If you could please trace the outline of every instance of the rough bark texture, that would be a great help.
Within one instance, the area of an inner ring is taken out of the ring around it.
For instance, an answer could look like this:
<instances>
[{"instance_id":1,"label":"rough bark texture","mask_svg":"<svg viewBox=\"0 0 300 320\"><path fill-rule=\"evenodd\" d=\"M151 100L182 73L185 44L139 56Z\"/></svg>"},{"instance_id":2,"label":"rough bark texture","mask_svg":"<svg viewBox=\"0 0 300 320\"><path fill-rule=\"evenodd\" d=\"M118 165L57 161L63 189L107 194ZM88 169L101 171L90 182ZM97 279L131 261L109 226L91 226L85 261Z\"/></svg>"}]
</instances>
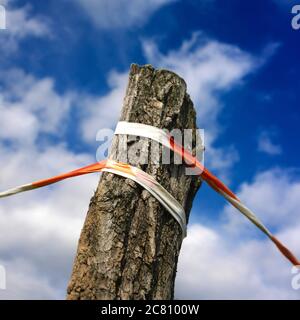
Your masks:
<instances>
[{"instance_id":1,"label":"rough bark texture","mask_svg":"<svg viewBox=\"0 0 300 320\"><path fill-rule=\"evenodd\" d=\"M174 295L174 284L178 257L182 241L180 228L178 224L166 210L148 192L132 181L106 172L101 178L99 185L91 201L86 219L79 242L77 254L68 288L67 299L172 299ZM196 116L193 104L186 92L186 85L183 79L168 70L156 70L150 65L141 66L131 65L128 85L120 120L142 123L171 130L175 128L196 128ZM151 175L165 187L184 207L188 218L194 196L200 185L199 177L185 175L185 165L168 165L156 164L150 161L148 165L140 165L131 159L130 164L138 166ZM123 136L115 136L112 145L109 157L123 162L125 149L118 147L120 139L127 139ZM132 139L127 142L129 153L135 148L138 142L142 146L142 154L147 156L149 144L147 139Z\"/></svg>"}]
</instances>

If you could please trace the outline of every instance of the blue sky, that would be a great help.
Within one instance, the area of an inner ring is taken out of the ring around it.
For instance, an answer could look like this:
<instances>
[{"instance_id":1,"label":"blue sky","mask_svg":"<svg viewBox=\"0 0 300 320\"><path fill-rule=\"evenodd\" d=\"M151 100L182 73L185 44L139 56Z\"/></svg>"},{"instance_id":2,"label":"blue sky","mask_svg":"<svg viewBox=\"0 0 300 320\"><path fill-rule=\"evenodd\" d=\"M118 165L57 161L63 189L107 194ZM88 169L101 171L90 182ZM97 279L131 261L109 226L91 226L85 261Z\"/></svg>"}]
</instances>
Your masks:
<instances>
[{"instance_id":1,"label":"blue sky","mask_svg":"<svg viewBox=\"0 0 300 320\"><path fill-rule=\"evenodd\" d=\"M300 204L299 137L300 66L298 61L300 32L291 28L291 8L297 1L273 0L256 1L184 0L114 1L103 0L49 1L0 0L7 10L7 30L0 30L0 164L0 185L1 189L49 176L94 162L98 143L95 139L97 129L109 126L113 128L117 121L126 84L130 63L149 64L175 71L185 79L198 114L198 126L205 129L207 142L206 165L229 185L251 209L300 256L300 217L297 209ZM258 298L299 299L300 292L292 289L290 267L275 250L272 245L210 189L203 185L195 200L190 221L190 234L184 242L178 270L176 293L178 298ZM77 242L89 199L97 183L98 176L68 182L0 203L0 263L6 267L8 275L8 289L0 292L0 298L63 298ZM58 223L68 225L67 231L57 227ZM220 266L224 266L223 277L219 276ZM38 243L43 244L44 250L38 249ZM73 194L77 200L74 206Z\"/></svg>"}]
</instances>

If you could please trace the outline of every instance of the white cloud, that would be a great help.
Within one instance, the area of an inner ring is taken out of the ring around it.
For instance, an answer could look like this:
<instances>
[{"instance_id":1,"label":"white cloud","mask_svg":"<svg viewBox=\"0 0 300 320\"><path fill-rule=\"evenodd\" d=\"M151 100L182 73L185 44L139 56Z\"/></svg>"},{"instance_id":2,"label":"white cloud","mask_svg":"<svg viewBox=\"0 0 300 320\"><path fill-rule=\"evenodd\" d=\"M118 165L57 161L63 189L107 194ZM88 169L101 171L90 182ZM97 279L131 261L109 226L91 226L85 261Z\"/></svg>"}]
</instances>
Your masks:
<instances>
[{"instance_id":1,"label":"white cloud","mask_svg":"<svg viewBox=\"0 0 300 320\"><path fill-rule=\"evenodd\" d=\"M198 224L194 224L189 228L188 237L184 240L179 261L175 292L176 298L189 299L299 299L300 292L292 289L291 284L292 278L291 267L278 253L271 243L266 240L235 241L230 238L230 234L224 232L219 233L216 231ZM293 233L298 233L298 244L300 227L299 227L287 232L286 241L290 239Z\"/></svg>"},{"instance_id":2,"label":"white cloud","mask_svg":"<svg viewBox=\"0 0 300 320\"><path fill-rule=\"evenodd\" d=\"M88 207L89 200L97 184L98 174L73 179L53 186L16 196L13 198L1 199L0 210L1 231L0 236L0 264L6 267L8 282L6 291L0 291L1 299L16 298L49 298L53 299L64 298L65 292L70 274L77 243ZM0 150L0 166L5 169L0 171L0 186L1 190L17 185L52 176L84 166L90 163L94 160L91 155L77 154L67 150L64 145L55 145L47 147L43 152L36 146L24 149L19 146L14 149L1 145Z\"/></svg>"},{"instance_id":3,"label":"white cloud","mask_svg":"<svg viewBox=\"0 0 300 320\"><path fill-rule=\"evenodd\" d=\"M51 187L22 194L13 198L1 199L0 206L0 219L1 223L0 242L0 264L6 267L7 275L7 290L0 292L1 299L16 298L20 299L29 298L64 298L65 292L80 231L82 227L89 200L97 184L98 177L96 174L66 181ZM51 78L38 79L19 70L9 70L1 82L2 87L0 103L0 189L3 190L18 185L49 177L84 166L94 161L94 156L81 153L75 153L69 150L66 145L49 141L41 146L38 139L42 133L50 134L58 138L63 132L62 128L66 117L70 114L71 94L59 94L55 89L55 83Z\"/></svg>"},{"instance_id":4,"label":"white cloud","mask_svg":"<svg viewBox=\"0 0 300 320\"><path fill-rule=\"evenodd\" d=\"M148 21L152 14L160 8L167 4L177 1L175 0L150 0L146 1L142 0L129 0L131 1L123 0L75 0L86 12L90 17L95 25L99 28L107 29L124 28L141 25Z\"/></svg>"},{"instance_id":5,"label":"white cloud","mask_svg":"<svg viewBox=\"0 0 300 320\"><path fill-rule=\"evenodd\" d=\"M32 264L28 263L29 262L25 259L18 258L20 259L15 259L8 262L0 260L0 265L4 265L7 271L6 284L8 289L4 291L0 291L0 295L1 299L9 300L7 299L15 300L15 299L19 300L28 299L28 297L32 297L32 299L49 299L49 297L58 297L59 293L52 287L48 280L46 276L39 274Z\"/></svg>"},{"instance_id":6,"label":"white cloud","mask_svg":"<svg viewBox=\"0 0 300 320\"><path fill-rule=\"evenodd\" d=\"M10 34L20 39L28 36L32 36L41 37L49 34L50 32L49 27L46 22L46 18L38 16L31 16L31 7L27 5L20 8L16 8L10 9L9 6L6 12L7 14L7 29Z\"/></svg>"},{"instance_id":7,"label":"white cloud","mask_svg":"<svg viewBox=\"0 0 300 320\"><path fill-rule=\"evenodd\" d=\"M241 200L258 215L267 226L274 229L275 231L290 227L300 222L299 210L300 188L300 181L295 178L296 174L293 170L285 170L278 168L274 168L259 174L250 182L242 184L239 189L238 195ZM241 216L236 214L236 210L229 206L227 206L225 210L226 217L229 217L228 221L228 227L230 227L230 233L241 229L244 235L248 232L254 231L256 229L250 227L249 223L244 220Z\"/></svg>"},{"instance_id":8,"label":"white cloud","mask_svg":"<svg viewBox=\"0 0 300 320\"><path fill-rule=\"evenodd\" d=\"M12 296L17 297L23 296L27 298L49 298L56 299L64 297L80 232L92 193L97 184L97 174L68 181L54 187L25 194L13 199L2 200L0 210L1 231L0 262L6 269L8 279L12 279L13 283L8 282L6 291L0 291L0 298L8 298ZM79 161L75 154L68 154L74 160L67 165L59 158L51 163L60 169L47 171L45 165L41 166L39 156L30 159L31 163L35 163L34 168L28 161L23 166L30 171L31 179L46 177L88 164L86 161ZM31 181L18 176L18 167L14 175L15 180L5 180L6 183L1 183L2 189L14 181ZM36 287L36 283L47 284L47 289ZM24 282L17 283L23 279L28 279ZM51 156L50 152L42 155ZM19 260L24 261L21 265Z\"/></svg>"},{"instance_id":9,"label":"white cloud","mask_svg":"<svg viewBox=\"0 0 300 320\"><path fill-rule=\"evenodd\" d=\"M194 33L191 39L184 41L180 48L176 50L172 50L163 55L152 40L145 40L143 43L143 48L148 61L156 66L172 70L182 76L187 84L188 91L197 108L197 113L199 122L208 125L213 124L215 130L217 125L216 120L222 106L217 98L217 94L223 91L232 89L233 86L238 84L256 65L256 61L254 57L234 46L222 43L217 41L204 38L201 33Z\"/></svg>"},{"instance_id":10,"label":"white cloud","mask_svg":"<svg viewBox=\"0 0 300 320\"><path fill-rule=\"evenodd\" d=\"M45 17L40 16L36 15L32 15L31 5L26 5L22 7L17 7L14 3L14 1L10 1L4 3L6 11L6 30L1 30L0 35L0 40L1 52L6 54L10 54L18 49L20 42L26 38L30 37L34 37L38 38L51 36L50 25L49 20Z\"/></svg>"},{"instance_id":11,"label":"white cloud","mask_svg":"<svg viewBox=\"0 0 300 320\"><path fill-rule=\"evenodd\" d=\"M271 137L272 139L274 135L272 132L264 131L262 132L261 132L258 138L258 150L262 152L266 153L270 155L279 155L282 153L282 149L281 146L272 142Z\"/></svg>"},{"instance_id":12,"label":"white cloud","mask_svg":"<svg viewBox=\"0 0 300 320\"><path fill-rule=\"evenodd\" d=\"M278 251L272 243L264 237L259 241L260 232L234 208L227 204L223 213L226 218L216 224L214 229L197 224L193 225L189 228L188 236L184 242L179 262L176 286L176 294L177 298L210 299L300 299L300 291L293 290L291 286L292 277L290 264ZM252 183L242 185L238 194L239 198L257 214L268 227L275 231L278 238L284 243L299 257L300 253L300 218L298 209L300 205L300 180L294 178L293 172L277 169L272 169L257 175Z\"/></svg>"},{"instance_id":13,"label":"white cloud","mask_svg":"<svg viewBox=\"0 0 300 320\"><path fill-rule=\"evenodd\" d=\"M37 79L31 75L26 74L21 70L16 69L2 72L1 84L3 89L0 95L0 111L1 115L0 122L0 138L25 144L29 142L34 142L40 133L50 133L60 135L64 130L64 122L67 118L74 96L71 92L60 95L55 91L53 79L49 78Z\"/></svg>"},{"instance_id":14,"label":"white cloud","mask_svg":"<svg viewBox=\"0 0 300 320\"><path fill-rule=\"evenodd\" d=\"M113 129L119 119L125 93L127 81L128 81L128 72L122 73L113 72L108 75L109 92L104 96L100 96L82 95L80 102L82 112L81 119L81 126L82 136L84 140L91 143L95 141L97 133L99 129L109 128Z\"/></svg>"}]
</instances>

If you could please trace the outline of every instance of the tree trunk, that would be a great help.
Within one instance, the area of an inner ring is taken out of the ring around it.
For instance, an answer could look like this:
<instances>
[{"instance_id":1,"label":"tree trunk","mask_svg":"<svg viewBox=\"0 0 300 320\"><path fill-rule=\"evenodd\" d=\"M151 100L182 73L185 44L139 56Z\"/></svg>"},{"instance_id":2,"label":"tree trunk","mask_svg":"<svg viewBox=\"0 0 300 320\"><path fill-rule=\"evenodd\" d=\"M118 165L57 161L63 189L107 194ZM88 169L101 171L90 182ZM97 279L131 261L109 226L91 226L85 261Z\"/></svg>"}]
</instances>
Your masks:
<instances>
[{"instance_id":1,"label":"tree trunk","mask_svg":"<svg viewBox=\"0 0 300 320\"><path fill-rule=\"evenodd\" d=\"M83 299L174 299L174 286L178 257L182 240L182 232L178 224L170 214L144 189L132 181L109 173L104 173L101 178L96 192L91 200L88 212L80 238L77 252L69 285L67 298L72 300ZM141 66L131 65L128 85L120 120L147 124L161 128L173 129L196 128L196 116L193 104L186 92L186 85L183 79L172 72L165 70L156 70L150 65ZM184 207L188 218L193 199L201 183L199 177L185 175L185 165L175 165L173 160L170 165L158 164L150 160L148 164L141 165L132 160L129 164L139 167L152 176L168 190ZM126 136L114 136L109 157L115 160L124 162L125 149L118 147L121 138L126 144ZM127 142L129 153L136 148L137 143L141 146L142 154L147 156L149 145L149 139L135 139Z\"/></svg>"}]
</instances>

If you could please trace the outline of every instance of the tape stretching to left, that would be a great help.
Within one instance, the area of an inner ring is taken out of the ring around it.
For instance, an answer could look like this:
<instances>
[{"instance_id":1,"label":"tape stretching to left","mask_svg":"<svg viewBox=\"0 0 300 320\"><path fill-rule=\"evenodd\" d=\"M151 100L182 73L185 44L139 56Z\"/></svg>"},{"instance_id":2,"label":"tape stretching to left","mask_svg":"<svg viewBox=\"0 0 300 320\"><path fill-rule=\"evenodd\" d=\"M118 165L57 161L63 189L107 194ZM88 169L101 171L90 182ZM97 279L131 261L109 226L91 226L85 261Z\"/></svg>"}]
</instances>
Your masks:
<instances>
[{"instance_id":1,"label":"tape stretching to left","mask_svg":"<svg viewBox=\"0 0 300 320\"><path fill-rule=\"evenodd\" d=\"M23 192L32 190L53 184L66 179L95 172L109 172L133 180L144 188L162 204L165 209L169 212L178 223L182 230L182 237L186 237L186 217L184 209L178 201L150 175L139 169L130 165L110 160L104 160L102 161L64 174L47 179L20 186L0 193L0 198L3 198Z\"/></svg>"}]
</instances>

